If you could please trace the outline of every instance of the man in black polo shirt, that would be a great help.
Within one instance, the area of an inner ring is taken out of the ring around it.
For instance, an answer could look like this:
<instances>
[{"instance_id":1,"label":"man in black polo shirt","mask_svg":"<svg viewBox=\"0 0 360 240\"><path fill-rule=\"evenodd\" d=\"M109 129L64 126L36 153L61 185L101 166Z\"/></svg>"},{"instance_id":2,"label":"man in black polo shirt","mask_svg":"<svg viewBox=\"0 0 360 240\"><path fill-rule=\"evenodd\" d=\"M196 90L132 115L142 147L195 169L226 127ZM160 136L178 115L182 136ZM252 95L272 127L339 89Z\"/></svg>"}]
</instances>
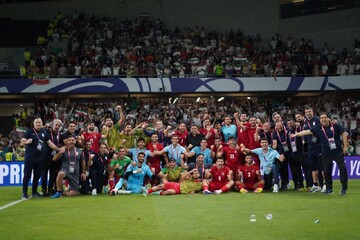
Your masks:
<instances>
[{"instance_id":1,"label":"man in black polo shirt","mask_svg":"<svg viewBox=\"0 0 360 240\"><path fill-rule=\"evenodd\" d=\"M309 130L305 130L301 132L291 135L293 136L297 136L299 137L307 135L316 134L319 136L322 150L322 161L324 172L325 179L327 188L325 193L329 194L333 194L332 183L332 163L334 159L340 171L340 181L342 185L342 188L340 192L341 195L345 195L347 190L348 184L348 179L347 170L344 161L344 154L346 154L348 146L347 138L347 134L340 125L336 124L332 124L330 119L325 113L320 114L320 124L313 127ZM340 135L342 138L342 145Z\"/></svg>"}]
</instances>

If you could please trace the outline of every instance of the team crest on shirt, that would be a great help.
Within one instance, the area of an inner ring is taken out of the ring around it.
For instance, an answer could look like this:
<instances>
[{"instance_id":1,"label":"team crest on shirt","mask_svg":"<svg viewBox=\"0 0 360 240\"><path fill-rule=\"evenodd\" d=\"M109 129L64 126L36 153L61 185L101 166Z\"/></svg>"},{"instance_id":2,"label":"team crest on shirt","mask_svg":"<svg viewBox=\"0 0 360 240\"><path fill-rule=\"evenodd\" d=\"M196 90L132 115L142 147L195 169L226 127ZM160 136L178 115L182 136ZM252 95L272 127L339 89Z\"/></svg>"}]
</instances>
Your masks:
<instances>
[{"instance_id":1,"label":"team crest on shirt","mask_svg":"<svg viewBox=\"0 0 360 240\"><path fill-rule=\"evenodd\" d=\"M225 175L222 171L222 176L224 176Z\"/></svg>"},{"instance_id":2,"label":"team crest on shirt","mask_svg":"<svg viewBox=\"0 0 360 240\"><path fill-rule=\"evenodd\" d=\"M42 137L44 137L44 133L42 133Z\"/></svg>"}]
</instances>

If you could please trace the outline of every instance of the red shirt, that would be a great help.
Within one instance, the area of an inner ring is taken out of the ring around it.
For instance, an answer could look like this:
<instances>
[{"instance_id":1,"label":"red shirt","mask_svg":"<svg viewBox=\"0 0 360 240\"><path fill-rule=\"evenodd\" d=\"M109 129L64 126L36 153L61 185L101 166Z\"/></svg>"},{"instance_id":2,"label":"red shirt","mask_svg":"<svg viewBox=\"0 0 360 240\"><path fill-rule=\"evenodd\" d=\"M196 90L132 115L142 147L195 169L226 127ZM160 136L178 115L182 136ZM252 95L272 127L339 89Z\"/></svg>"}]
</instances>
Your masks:
<instances>
[{"instance_id":1,"label":"red shirt","mask_svg":"<svg viewBox=\"0 0 360 240\"><path fill-rule=\"evenodd\" d=\"M258 176L256 173L256 171L260 171L260 167L255 164L250 165L252 166L243 165L239 168L240 170L243 174L243 183L246 184L251 184L253 185L259 181Z\"/></svg>"},{"instance_id":2,"label":"red shirt","mask_svg":"<svg viewBox=\"0 0 360 240\"><path fill-rule=\"evenodd\" d=\"M214 144L215 136L215 132L213 128L212 127L209 131L210 131L210 135L208 139L207 140L207 148L210 148L212 144L213 145ZM208 130L204 128L202 128L199 130L200 134L201 134L205 136L207 135L208 131Z\"/></svg>"},{"instance_id":3,"label":"red shirt","mask_svg":"<svg viewBox=\"0 0 360 240\"><path fill-rule=\"evenodd\" d=\"M179 144L184 147L185 147L185 142L188 135L188 132L186 130L182 133L178 130L176 130L174 134L175 136L176 134L179 138Z\"/></svg>"},{"instance_id":4,"label":"red shirt","mask_svg":"<svg viewBox=\"0 0 360 240\"><path fill-rule=\"evenodd\" d=\"M255 139L256 127L247 127L246 131L248 135L248 141L249 139L248 146L244 145L250 149L252 149L259 148L260 146L260 141L255 141Z\"/></svg>"},{"instance_id":5,"label":"red shirt","mask_svg":"<svg viewBox=\"0 0 360 240\"><path fill-rule=\"evenodd\" d=\"M228 175L230 170L229 168L225 166L221 169L217 169L219 168L217 166L213 166L210 170L209 173L213 174L212 175L212 182L226 183L228 180Z\"/></svg>"},{"instance_id":6,"label":"red shirt","mask_svg":"<svg viewBox=\"0 0 360 240\"><path fill-rule=\"evenodd\" d=\"M96 153L99 151L99 142L101 139L101 133L96 132L88 133L90 132L87 132L83 133L83 134L85 142L88 141L90 141L92 145L91 146L91 150Z\"/></svg>"},{"instance_id":7,"label":"red shirt","mask_svg":"<svg viewBox=\"0 0 360 240\"><path fill-rule=\"evenodd\" d=\"M240 150L236 150L236 148L230 148L230 146L225 146L222 150L222 152L224 155L226 161L226 165L230 167L238 167L240 164L240 159L239 157L241 153Z\"/></svg>"},{"instance_id":8,"label":"red shirt","mask_svg":"<svg viewBox=\"0 0 360 240\"><path fill-rule=\"evenodd\" d=\"M152 142L150 142L146 145L146 149L152 152L156 151L160 151L164 149L164 147L161 143L157 143L156 142L155 147ZM157 155L153 157L148 157L147 160L149 164L155 166L159 166L161 161L161 155Z\"/></svg>"},{"instance_id":9,"label":"red shirt","mask_svg":"<svg viewBox=\"0 0 360 240\"><path fill-rule=\"evenodd\" d=\"M240 127L238 127L237 130L237 142L239 146L242 144L243 144L247 147L248 147L249 141L248 134L246 130L244 130ZM249 122L246 122L242 125L245 126L246 128L250 128L251 127Z\"/></svg>"}]
</instances>

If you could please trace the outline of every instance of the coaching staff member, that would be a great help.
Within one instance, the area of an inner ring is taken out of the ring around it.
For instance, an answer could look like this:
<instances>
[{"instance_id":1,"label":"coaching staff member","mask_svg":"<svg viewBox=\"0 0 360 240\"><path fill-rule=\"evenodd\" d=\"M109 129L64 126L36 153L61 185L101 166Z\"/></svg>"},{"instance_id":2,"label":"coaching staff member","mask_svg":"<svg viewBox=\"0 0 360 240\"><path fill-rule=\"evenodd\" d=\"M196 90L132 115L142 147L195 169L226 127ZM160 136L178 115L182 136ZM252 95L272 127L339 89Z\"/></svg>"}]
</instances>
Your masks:
<instances>
[{"instance_id":1,"label":"coaching staff member","mask_svg":"<svg viewBox=\"0 0 360 240\"><path fill-rule=\"evenodd\" d=\"M45 149L44 144L48 144L48 146L54 150L59 151L59 148L53 143L52 143L46 130L41 127L43 127L43 123L41 118L36 118L33 123L33 128L27 130L24 136L21 140L22 144L26 146L25 159L25 163L23 181L23 192L22 199L28 199L28 186L32 171L33 171L32 197L37 197L41 196L37 191L38 183L43 169L44 161L44 151Z\"/></svg>"},{"instance_id":2,"label":"coaching staff member","mask_svg":"<svg viewBox=\"0 0 360 240\"><path fill-rule=\"evenodd\" d=\"M341 195L345 195L347 190L348 184L348 179L347 170L344 161L344 154L346 154L348 146L347 138L347 134L340 125L332 123L326 113L322 113L320 116L320 124L313 127L309 130L305 130L301 132L291 135L294 136L299 137L307 135L316 134L320 137L320 141L322 150L322 160L326 185L327 188L325 193L329 194L333 194L332 183L332 177L331 173L332 169L332 165L333 159L336 163L340 171L340 181L342 185L342 188L340 192ZM343 145L341 144L341 140L340 135L342 138Z\"/></svg>"}]
</instances>

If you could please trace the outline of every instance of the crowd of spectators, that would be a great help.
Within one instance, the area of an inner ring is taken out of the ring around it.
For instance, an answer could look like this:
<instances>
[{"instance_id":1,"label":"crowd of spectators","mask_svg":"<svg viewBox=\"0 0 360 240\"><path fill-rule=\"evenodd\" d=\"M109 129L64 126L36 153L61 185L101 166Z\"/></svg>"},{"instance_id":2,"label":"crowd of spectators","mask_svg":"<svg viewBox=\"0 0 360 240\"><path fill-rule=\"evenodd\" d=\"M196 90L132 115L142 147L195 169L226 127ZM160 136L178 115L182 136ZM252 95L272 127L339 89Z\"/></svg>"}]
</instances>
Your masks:
<instances>
[{"instance_id":1,"label":"crowd of spectators","mask_svg":"<svg viewBox=\"0 0 360 240\"><path fill-rule=\"evenodd\" d=\"M198 26L168 29L161 19L152 19L148 16L140 16L131 21L127 19L123 20L111 19L105 16L100 17L93 15L89 17L84 14L76 12L71 16L65 16L60 12L49 24L46 37L40 37L39 42L43 47L36 57L32 58L26 50L24 54L25 65L30 75L34 73L44 73L51 76L65 77L70 76L121 76L132 77L136 76L175 77L196 76L200 77L213 76L309 76L336 75L352 75L360 73L360 42L355 38L353 49L343 49L339 51L325 42L321 49L315 49L311 39L296 39L291 36L283 36L277 34L269 41L261 40L261 35L247 36L240 30L229 29L225 34ZM65 51L57 52L46 47L49 42L63 42L67 46ZM24 67L21 74L27 74Z\"/></svg>"}]
</instances>

